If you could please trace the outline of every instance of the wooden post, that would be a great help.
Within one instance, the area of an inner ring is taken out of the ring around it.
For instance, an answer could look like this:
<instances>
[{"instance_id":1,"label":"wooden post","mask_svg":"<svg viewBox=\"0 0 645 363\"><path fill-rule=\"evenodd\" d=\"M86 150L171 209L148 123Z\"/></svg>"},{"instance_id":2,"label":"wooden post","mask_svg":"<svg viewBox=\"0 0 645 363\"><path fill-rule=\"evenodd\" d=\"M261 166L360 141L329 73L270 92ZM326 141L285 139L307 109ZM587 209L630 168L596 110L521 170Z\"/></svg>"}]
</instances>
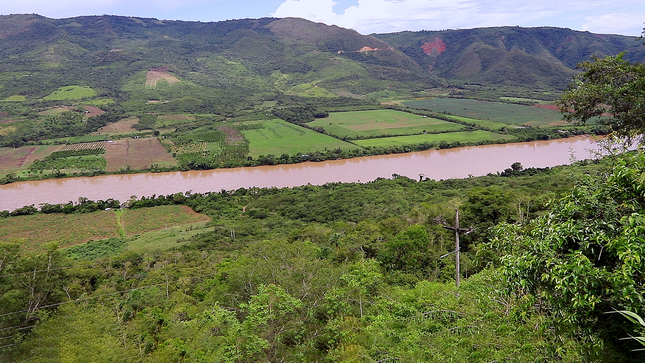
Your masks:
<instances>
[{"instance_id":1,"label":"wooden post","mask_svg":"<svg viewBox=\"0 0 645 363\"><path fill-rule=\"evenodd\" d=\"M456 287L459 288L460 282L460 249L459 234L460 230L459 221L459 211L460 210L456 209L456 222L455 226L456 226L455 230L456 246L455 250L456 252Z\"/></svg>"},{"instance_id":2,"label":"wooden post","mask_svg":"<svg viewBox=\"0 0 645 363\"><path fill-rule=\"evenodd\" d=\"M455 249L454 251L440 257L441 258L445 257L455 252L456 260L456 287L458 288L460 284L460 232L467 234L473 231L473 228L466 229L460 228L459 217L459 209L455 209L456 213L455 227L452 227L444 225L443 227L446 229L453 230L455 231Z\"/></svg>"}]
</instances>

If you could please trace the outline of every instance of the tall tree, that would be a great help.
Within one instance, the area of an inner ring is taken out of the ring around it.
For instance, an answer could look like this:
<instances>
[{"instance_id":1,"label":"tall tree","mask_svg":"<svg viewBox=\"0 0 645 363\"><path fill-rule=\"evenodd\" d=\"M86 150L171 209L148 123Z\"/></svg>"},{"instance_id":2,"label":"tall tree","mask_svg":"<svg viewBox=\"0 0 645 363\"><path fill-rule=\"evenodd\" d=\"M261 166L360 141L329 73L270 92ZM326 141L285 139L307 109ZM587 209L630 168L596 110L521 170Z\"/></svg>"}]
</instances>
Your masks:
<instances>
[{"instance_id":1,"label":"tall tree","mask_svg":"<svg viewBox=\"0 0 645 363\"><path fill-rule=\"evenodd\" d=\"M566 120L585 122L594 117L601 116L610 116L609 126L618 136L633 137L641 135L645 132L645 65L640 63L631 63L623 59L623 53L605 58L592 57L591 61L586 61L577 66L584 71L575 77L564 94L557 103Z\"/></svg>"}]
</instances>

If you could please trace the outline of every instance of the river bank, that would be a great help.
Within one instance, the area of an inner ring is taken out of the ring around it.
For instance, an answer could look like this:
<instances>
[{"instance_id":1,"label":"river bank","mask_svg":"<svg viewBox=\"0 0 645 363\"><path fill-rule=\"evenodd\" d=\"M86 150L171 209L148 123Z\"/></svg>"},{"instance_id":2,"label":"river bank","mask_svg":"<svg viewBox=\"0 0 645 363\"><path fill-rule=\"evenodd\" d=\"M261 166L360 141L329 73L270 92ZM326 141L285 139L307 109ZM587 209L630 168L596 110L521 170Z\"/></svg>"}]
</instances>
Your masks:
<instances>
[{"instance_id":1,"label":"river bank","mask_svg":"<svg viewBox=\"0 0 645 363\"><path fill-rule=\"evenodd\" d=\"M368 182L378 178L388 178L395 174L415 179L427 178L436 180L484 175L503 171L516 161L527 167L541 168L572 163L572 161L593 158L600 149L593 137L575 137L564 139L505 144L499 144L376 156L370 156L348 159L267 166L175 172L124 174L18 182L0 186L0 210L12 210L26 205L53 204L75 202L82 197L96 200L117 199L124 202L134 196L138 197L191 191L197 193L255 187L290 187L309 184L318 185L333 182Z\"/></svg>"}]
</instances>

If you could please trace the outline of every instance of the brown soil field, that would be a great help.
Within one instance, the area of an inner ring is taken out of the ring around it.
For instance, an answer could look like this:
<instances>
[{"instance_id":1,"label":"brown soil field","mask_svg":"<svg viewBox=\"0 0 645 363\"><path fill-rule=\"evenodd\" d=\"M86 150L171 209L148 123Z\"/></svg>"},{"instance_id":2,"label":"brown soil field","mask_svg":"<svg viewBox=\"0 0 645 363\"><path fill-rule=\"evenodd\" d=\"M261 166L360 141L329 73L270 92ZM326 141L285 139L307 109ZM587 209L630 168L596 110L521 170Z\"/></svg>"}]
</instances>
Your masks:
<instances>
[{"instance_id":1,"label":"brown soil field","mask_svg":"<svg viewBox=\"0 0 645 363\"><path fill-rule=\"evenodd\" d=\"M218 129L224 133L226 137L226 143L229 145L235 145L242 144L246 141L245 140L242 134L237 130L230 126L219 126Z\"/></svg>"},{"instance_id":2,"label":"brown soil field","mask_svg":"<svg viewBox=\"0 0 645 363\"><path fill-rule=\"evenodd\" d=\"M54 145L52 146L34 146L15 148L0 148L0 174L5 174L15 172L31 164L37 159L42 159L56 151L60 151L65 145Z\"/></svg>"},{"instance_id":3,"label":"brown soil field","mask_svg":"<svg viewBox=\"0 0 645 363\"><path fill-rule=\"evenodd\" d=\"M89 112L85 114L89 117L98 116L105 114L105 110L104 112L102 109L92 106L82 106Z\"/></svg>"},{"instance_id":4,"label":"brown soil field","mask_svg":"<svg viewBox=\"0 0 645 363\"><path fill-rule=\"evenodd\" d=\"M60 248L67 247L87 242L91 240L113 237L118 237L116 218L113 211L101 211L87 214L41 214L0 219L0 241L6 242L17 241L23 243L23 247L30 250L38 250L42 244L50 242L57 242Z\"/></svg>"},{"instance_id":5,"label":"brown soil field","mask_svg":"<svg viewBox=\"0 0 645 363\"><path fill-rule=\"evenodd\" d=\"M109 124L101 128L97 131L91 134L94 135L105 135L103 134L111 135L128 134L136 131L132 126L140 121L137 117L128 117L130 118L122 119L115 123Z\"/></svg>"},{"instance_id":6,"label":"brown soil field","mask_svg":"<svg viewBox=\"0 0 645 363\"><path fill-rule=\"evenodd\" d=\"M554 104L536 104L531 107L533 107L542 108L555 111L559 111L559 108Z\"/></svg>"},{"instance_id":7,"label":"brown soil field","mask_svg":"<svg viewBox=\"0 0 645 363\"><path fill-rule=\"evenodd\" d=\"M116 171L129 167L133 170L141 170L150 168L152 164L157 164L161 166L177 166L176 162L156 138L146 138L144 139L135 139L117 140L113 142L108 142L106 146L106 152L105 157L107 161L106 171Z\"/></svg>"},{"instance_id":8,"label":"brown soil field","mask_svg":"<svg viewBox=\"0 0 645 363\"><path fill-rule=\"evenodd\" d=\"M162 206L131 210L125 210L122 219L124 229L127 235L131 235L138 234L153 230L162 229L167 227L199 222L205 221L209 221L210 217L195 212L189 207L181 205L170 205L168 206Z\"/></svg>"},{"instance_id":9,"label":"brown soil field","mask_svg":"<svg viewBox=\"0 0 645 363\"><path fill-rule=\"evenodd\" d=\"M179 79L172 75L168 73L160 71L151 70L147 72L146 81L146 87L154 88L160 80L164 80L170 84L179 82Z\"/></svg>"}]
</instances>

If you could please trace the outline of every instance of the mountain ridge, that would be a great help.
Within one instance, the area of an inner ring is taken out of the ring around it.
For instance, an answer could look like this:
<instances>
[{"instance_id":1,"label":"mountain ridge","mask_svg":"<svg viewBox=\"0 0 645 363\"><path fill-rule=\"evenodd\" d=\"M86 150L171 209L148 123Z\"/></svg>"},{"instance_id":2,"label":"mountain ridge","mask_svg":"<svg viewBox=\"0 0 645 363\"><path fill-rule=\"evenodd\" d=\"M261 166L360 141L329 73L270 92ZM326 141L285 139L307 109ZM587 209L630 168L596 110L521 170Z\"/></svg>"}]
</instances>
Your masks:
<instances>
[{"instance_id":1,"label":"mountain ridge","mask_svg":"<svg viewBox=\"0 0 645 363\"><path fill-rule=\"evenodd\" d=\"M98 89L98 95L131 102L129 107L141 109L148 100L165 100L190 97L202 103L232 104L236 100L247 106L283 95L306 97L334 97L340 95L377 98L390 95L410 96L423 89L470 84L494 85L527 89L562 90L576 72L575 65L593 55L603 56L626 52L626 58L633 61L645 61L645 47L633 37L587 33L561 28L539 27L535 28L501 27L363 35L353 30L295 18L269 18L230 20L218 22L194 22L108 15L53 19L34 14L0 15L0 100L19 95L31 100L39 99L63 86L78 84ZM147 90L130 86L140 73L163 66L184 82L174 88L182 95ZM144 104L132 106L140 98Z\"/></svg>"}]
</instances>

